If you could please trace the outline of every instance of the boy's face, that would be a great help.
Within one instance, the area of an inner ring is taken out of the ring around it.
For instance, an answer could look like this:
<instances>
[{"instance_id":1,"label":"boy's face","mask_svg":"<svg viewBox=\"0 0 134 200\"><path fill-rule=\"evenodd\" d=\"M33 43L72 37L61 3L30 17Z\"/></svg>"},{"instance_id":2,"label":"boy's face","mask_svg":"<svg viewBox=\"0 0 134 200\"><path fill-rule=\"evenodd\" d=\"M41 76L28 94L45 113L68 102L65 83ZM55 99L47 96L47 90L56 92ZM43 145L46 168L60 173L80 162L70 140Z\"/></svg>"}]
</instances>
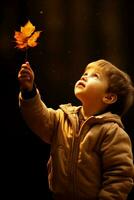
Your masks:
<instances>
[{"instance_id":1,"label":"boy's face","mask_svg":"<svg viewBox=\"0 0 134 200\"><path fill-rule=\"evenodd\" d=\"M99 68L95 66L95 63L93 63L88 65L84 73L80 79L76 82L74 90L75 94L75 95L82 103L94 101L102 102L108 88L108 82L106 77Z\"/></svg>"}]
</instances>

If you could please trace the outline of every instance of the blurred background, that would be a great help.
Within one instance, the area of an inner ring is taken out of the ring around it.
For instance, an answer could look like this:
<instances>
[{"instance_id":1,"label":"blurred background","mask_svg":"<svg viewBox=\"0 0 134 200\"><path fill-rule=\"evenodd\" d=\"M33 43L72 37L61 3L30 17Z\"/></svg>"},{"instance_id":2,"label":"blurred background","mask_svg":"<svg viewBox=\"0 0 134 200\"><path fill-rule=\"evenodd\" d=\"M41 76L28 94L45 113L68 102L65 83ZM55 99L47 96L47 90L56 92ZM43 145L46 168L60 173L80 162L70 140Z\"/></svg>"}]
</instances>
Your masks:
<instances>
[{"instance_id":1,"label":"blurred background","mask_svg":"<svg viewBox=\"0 0 134 200\"><path fill-rule=\"evenodd\" d=\"M42 31L36 47L28 49L28 59L35 73L36 79L36 83L39 89L43 99L48 107L58 108L58 104L68 103L70 102L75 105L80 105L75 97L73 88L75 83L79 78L85 67L88 63L103 58L108 60L128 73L134 82L133 46L134 48L134 5L133 1L118 0L67 0L14 0L10 1L4 0L1 6L0 21L0 70L1 94L0 92L1 107L0 111L1 117L1 134L2 160L1 164L2 168L1 173L2 177L2 189L4 196L0 199L7 199L7 196L14 199L50 199L47 180L47 170L46 166L49 155L50 146L45 144L30 131L21 117L18 106L18 101L19 85L17 79L17 74L20 68L21 64L25 62L25 52L15 48L14 31L20 31L20 26L24 26L29 19L37 29ZM124 124L134 147L134 105L123 119ZM127 199L133 199L134 195L133 189Z\"/></svg>"}]
</instances>

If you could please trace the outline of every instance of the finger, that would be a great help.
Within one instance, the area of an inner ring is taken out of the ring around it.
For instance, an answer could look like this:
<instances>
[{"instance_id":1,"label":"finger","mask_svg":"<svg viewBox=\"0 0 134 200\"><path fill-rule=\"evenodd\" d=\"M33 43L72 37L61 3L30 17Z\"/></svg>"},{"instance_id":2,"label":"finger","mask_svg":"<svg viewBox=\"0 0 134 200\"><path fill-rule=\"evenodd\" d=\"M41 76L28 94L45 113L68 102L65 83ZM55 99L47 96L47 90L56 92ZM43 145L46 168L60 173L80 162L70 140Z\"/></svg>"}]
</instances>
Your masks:
<instances>
[{"instance_id":1,"label":"finger","mask_svg":"<svg viewBox=\"0 0 134 200\"><path fill-rule=\"evenodd\" d=\"M26 63L23 63L21 67L28 68L32 69L31 68L29 62L24 62Z\"/></svg>"},{"instance_id":2,"label":"finger","mask_svg":"<svg viewBox=\"0 0 134 200\"><path fill-rule=\"evenodd\" d=\"M30 65L28 61L24 63L29 67L30 67Z\"/></svg>"},{"instance_id":3,"label":"finger","mask_svg":"<svg viewBox=\"0 0 134 200\"><path fill-rule=\"evenodd\" d=\"M19 78L20 83L21 82L30 81L30 77L22 77L24 78Z\"/></svg>"},{"instance_id":4,"label":"finger","mask_svg":"<svg viewBox=\"0 0 134 200\"><path fill-rule=\"evenodd\" d=\"M30 80L31 79L30 76L24 75L18 75L18 79L21 81Z\"/></svg>"},{"instance_id":5,"label":"finger","mask_svg":"<svg viewBox=\"0 0 134 200\"><path fill-rule=\"evenodd\" d=\"M29 68L21 66L23 67L20 69L20 73L31 73L31 70Z\"/></svg>"},{"instance_id":6,"label":"finger","mask_svg":"<svg viewBox=\"0 0 134 200\"><path fill-rule=\"evenodd\" d=\"M21 68L30 69L30 67L28 65L24 64L23 65L22 63Z\"/></svg>"},{"instance_id":7,"label":"finger","mask_svg":"<svg viewBox=\"0 0 134 200\"><path fill-rule=\"evenodd\" d=\"M18 73L18 77L21 77L26 76L31 77L31 74L29 72L25 72L23 71Z\"/></svg>"},{"instance_id":8,"label":"finger","mask_svg":"<svg viewBox=\"0 0 134 200\"><path fill-rule=\"evenodd\" d=\"M26 67L31 69L30 65L28 61L26 61L23 65Z\"/></svg>"}]
</instances>

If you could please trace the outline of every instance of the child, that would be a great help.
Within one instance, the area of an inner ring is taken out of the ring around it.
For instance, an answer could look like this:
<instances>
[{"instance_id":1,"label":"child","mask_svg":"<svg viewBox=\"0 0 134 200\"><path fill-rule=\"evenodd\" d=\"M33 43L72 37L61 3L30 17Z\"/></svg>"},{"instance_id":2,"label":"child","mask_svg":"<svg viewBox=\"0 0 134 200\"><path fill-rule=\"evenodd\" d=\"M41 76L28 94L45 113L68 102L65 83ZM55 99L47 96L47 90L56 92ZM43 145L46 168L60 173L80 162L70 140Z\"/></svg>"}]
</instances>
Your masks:
<instances>
[{"instance_id":1,"label":"child","mask_svg":"<svg viewBox=\"0 0 134 200\"><path fill-rule=\"evenodd\" d=\"M129 136L125 131L122 123L121 118L127 111L133 103L134 95L134 89L128 75L106 60L98 60L87 65L84 73L76 83L74 88L75 96L81 101L82 105L77 107L70 104L62 105L56 110L47 107L42 101L39 92L34 83L34 74L28 62L22 65L18 75L21 91L19 97L19 102L21 111L24 118L29 127L45 142L51 144L50 158L48 162L48 178L50 190L52 191L54 199L63 200L67 199L72 200L126 200L128 195L132 188L134 183L134 168L133 163L132 148Z\"/></svg>"}]
</instances>

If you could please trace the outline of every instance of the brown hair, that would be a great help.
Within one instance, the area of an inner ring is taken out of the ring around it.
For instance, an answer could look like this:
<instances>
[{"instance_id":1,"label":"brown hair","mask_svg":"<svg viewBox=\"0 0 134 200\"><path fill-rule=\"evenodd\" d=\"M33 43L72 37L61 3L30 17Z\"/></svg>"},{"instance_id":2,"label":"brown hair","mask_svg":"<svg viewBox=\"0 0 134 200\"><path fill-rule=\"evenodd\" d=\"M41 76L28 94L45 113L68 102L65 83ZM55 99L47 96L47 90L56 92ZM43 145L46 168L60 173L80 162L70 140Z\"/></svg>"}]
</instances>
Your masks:
<instances>
[{"instance_id":1,"label":"brown hair","mask_svg":"<svg viewBox=\"0 0 134 200\"><path fill-rule=\"evenodd\" d=\"M111 92L116 94L117 96L117 101L109 106L107 109L107 111L111 111L111 112L119 115L122 116L125 114L132 105L134 101L134 88L130 77L127 73L116 67L111 63L110 62L103 59L96 61L89 64L86 69L92 65L93 63L94 65L94 66L100 70L105 74L108 79L108 85L109 83L108 91L106 92Z\"/></svg>"}]
</instances>

